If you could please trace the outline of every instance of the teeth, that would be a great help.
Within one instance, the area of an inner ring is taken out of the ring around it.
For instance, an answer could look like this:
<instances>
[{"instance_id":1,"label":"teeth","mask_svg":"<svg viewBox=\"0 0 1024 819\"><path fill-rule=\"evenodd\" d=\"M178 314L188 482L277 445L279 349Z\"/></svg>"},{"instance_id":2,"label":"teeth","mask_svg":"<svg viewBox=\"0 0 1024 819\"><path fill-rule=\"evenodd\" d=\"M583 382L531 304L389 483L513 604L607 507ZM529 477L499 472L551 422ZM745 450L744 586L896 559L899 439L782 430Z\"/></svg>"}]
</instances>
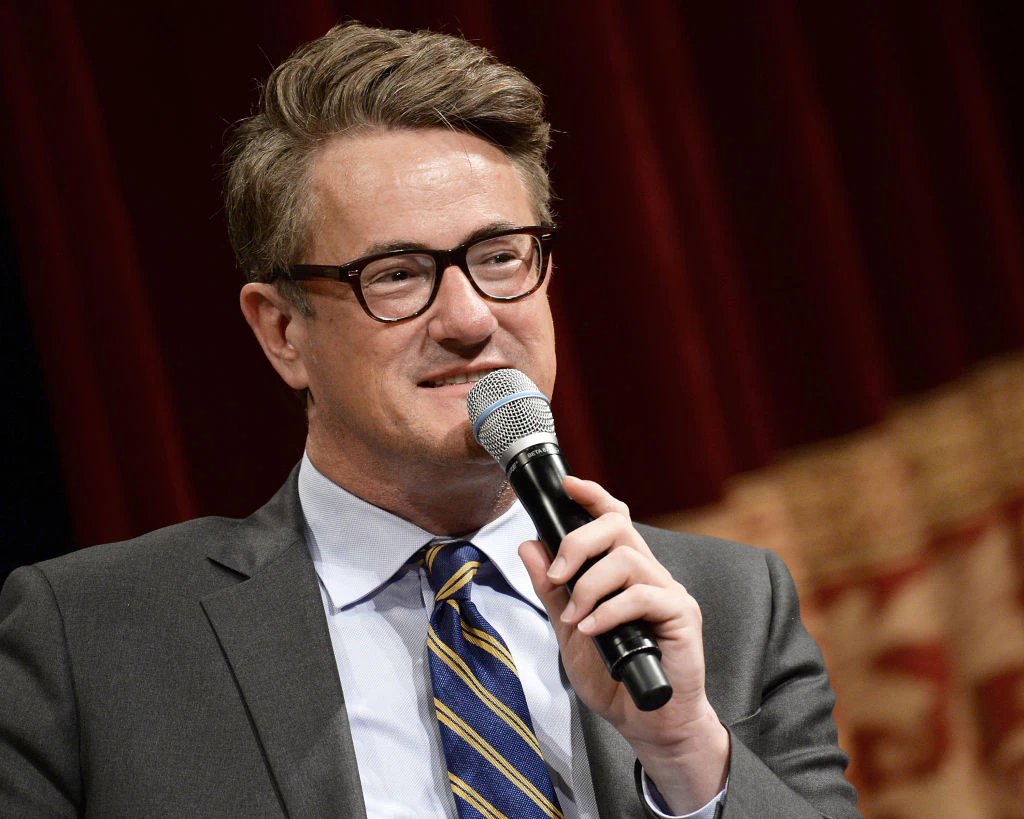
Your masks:
<instances>
[{"instance_id":1,"label":"teeth","mask_svg":"<svg viewBox=\"0 0 1024 819\"><path fill-rule=\"evenodd\" d=\"M465 373L456 375L435 381L429 381L425 384L431 388L468 383L475 383L488 374L493 370L484 370L467 374Z\"/></svg>"}]
</instances>

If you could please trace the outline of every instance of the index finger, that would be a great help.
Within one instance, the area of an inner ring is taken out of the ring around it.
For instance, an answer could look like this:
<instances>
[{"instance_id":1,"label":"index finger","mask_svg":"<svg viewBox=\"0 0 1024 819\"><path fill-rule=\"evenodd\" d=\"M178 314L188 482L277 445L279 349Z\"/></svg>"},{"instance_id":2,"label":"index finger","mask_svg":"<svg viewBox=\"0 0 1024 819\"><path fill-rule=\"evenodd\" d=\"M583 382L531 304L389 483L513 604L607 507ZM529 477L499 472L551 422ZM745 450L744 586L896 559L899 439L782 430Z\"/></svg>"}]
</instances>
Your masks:
<instances>
[{"instance_id":1,"label":"index finger","mask_svg":"<svg viewBox=\"0 0 1024 819\"><path fill-rule=\"evenodd\" d=\"M614 513L619 514L626 518L631 520L628 506L613 496L598 483L570 475L563 478L563 488L570 497L582 506L595 518L607 513Z\"/></svg>"},{"instance_id":2,"label":"index finger","mask_svg":"<svg viewBox=\"0 0 1024 819\"><path fill-rule=\"evenodd\" d=\"M571 498L582 506L596 519L608 514L619 516L628 523L629 535L626 544L643 554L654 557L644 538L634 528L628 506L622 501L614 497L598 483L568 475L563 481L563 488Z\"/></svg>"}]
</instances>

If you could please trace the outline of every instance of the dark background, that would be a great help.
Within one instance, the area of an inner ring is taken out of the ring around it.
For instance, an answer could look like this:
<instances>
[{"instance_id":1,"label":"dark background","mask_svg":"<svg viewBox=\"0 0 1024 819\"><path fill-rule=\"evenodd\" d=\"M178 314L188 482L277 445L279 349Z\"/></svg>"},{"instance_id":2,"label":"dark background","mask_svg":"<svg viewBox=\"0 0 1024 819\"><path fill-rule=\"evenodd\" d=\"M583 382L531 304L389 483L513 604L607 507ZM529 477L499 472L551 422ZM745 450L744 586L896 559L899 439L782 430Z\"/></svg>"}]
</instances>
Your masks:
<instances>
[{"instance_id":1,"label":"dark background","mask_svg":"<svg viewBox=\"0 0 1024 819\"><path fill-rule=\"evenodd\" d=\"M603 481L642 518L714 501L728 476L770 463L780 452L876 423L895 402L953 380L982 360L1024 348L1024 252L1021 211L1024 156L1018 14L1011 3L686 3L312 2L136 4L0 0L0 148L3 152L0 227L3 459L0 578L17 565L202 514L245 515L271 495L301 454L304 426L298 405L264 360L236 306L241 278L227 244L219 202L218 159L227 125L248 113L271 66L339 19L462 32L524 70L545 92L556 134L551 163L561 232L553 297L559 332L558 432L577 472Z\"/></svg>"}]
</instances>

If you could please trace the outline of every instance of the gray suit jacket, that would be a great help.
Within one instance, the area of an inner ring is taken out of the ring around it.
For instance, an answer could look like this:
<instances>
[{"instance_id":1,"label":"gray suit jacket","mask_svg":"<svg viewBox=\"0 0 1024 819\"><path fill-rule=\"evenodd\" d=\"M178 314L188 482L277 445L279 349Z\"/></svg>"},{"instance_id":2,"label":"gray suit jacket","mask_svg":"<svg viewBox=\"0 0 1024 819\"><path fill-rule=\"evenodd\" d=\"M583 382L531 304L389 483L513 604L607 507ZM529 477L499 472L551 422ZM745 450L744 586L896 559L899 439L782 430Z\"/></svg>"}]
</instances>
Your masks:
<instances>
[{"instance_id":1,"label":"gray suit jacket","mask_svg":"<svg viewBox=\"0 0 1024 819\"><path fill-rule=\"evenodd\" d=\"M347 715L314 570L303 536L295 473L268 504L245 520L206 518L157 531L132 541L87 549L13 573L0 594L0 817L103 816L362 817L365 813ZM725 817L857 817L855 794L843 777L847 757L838 749L831 711L834 699L819 651L800 623L794 587L783 565L773 554L735 544L639 527L653 549L700 603L704 612L708 697L734 737ZM581 719L602 818L644 816L633 785L634 754L618 733L584 708Z\"/></svg>"}]
</instances>

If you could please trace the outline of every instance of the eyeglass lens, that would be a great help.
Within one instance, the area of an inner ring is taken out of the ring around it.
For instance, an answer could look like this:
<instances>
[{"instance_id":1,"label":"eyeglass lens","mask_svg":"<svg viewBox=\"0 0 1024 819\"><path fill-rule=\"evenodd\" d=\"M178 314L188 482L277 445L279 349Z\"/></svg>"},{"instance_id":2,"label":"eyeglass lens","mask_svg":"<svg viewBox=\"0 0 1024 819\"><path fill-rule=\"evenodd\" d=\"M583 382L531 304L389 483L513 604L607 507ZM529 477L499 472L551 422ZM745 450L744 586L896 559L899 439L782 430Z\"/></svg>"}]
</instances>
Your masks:
<instances>
[{"instance_id":1,"label":"eyeglass lens","mask_svg":"<svg viewBox=\"0 0 1024 819\"><path fill-rule=\"evenodd\" d=\"M438 272L433 258L426 254L411 252L374 261L368 264L360 273L360 286L368 309L379 318L396 319L411 315L422 309L429 301ZM527 234L508 234L484 239L469 246L466 250L468 272L478 288L487 295L499 299L510 299L527 293L538 283L541 271L541 247L539 239Z\"/></svg>"}]
</instances>

